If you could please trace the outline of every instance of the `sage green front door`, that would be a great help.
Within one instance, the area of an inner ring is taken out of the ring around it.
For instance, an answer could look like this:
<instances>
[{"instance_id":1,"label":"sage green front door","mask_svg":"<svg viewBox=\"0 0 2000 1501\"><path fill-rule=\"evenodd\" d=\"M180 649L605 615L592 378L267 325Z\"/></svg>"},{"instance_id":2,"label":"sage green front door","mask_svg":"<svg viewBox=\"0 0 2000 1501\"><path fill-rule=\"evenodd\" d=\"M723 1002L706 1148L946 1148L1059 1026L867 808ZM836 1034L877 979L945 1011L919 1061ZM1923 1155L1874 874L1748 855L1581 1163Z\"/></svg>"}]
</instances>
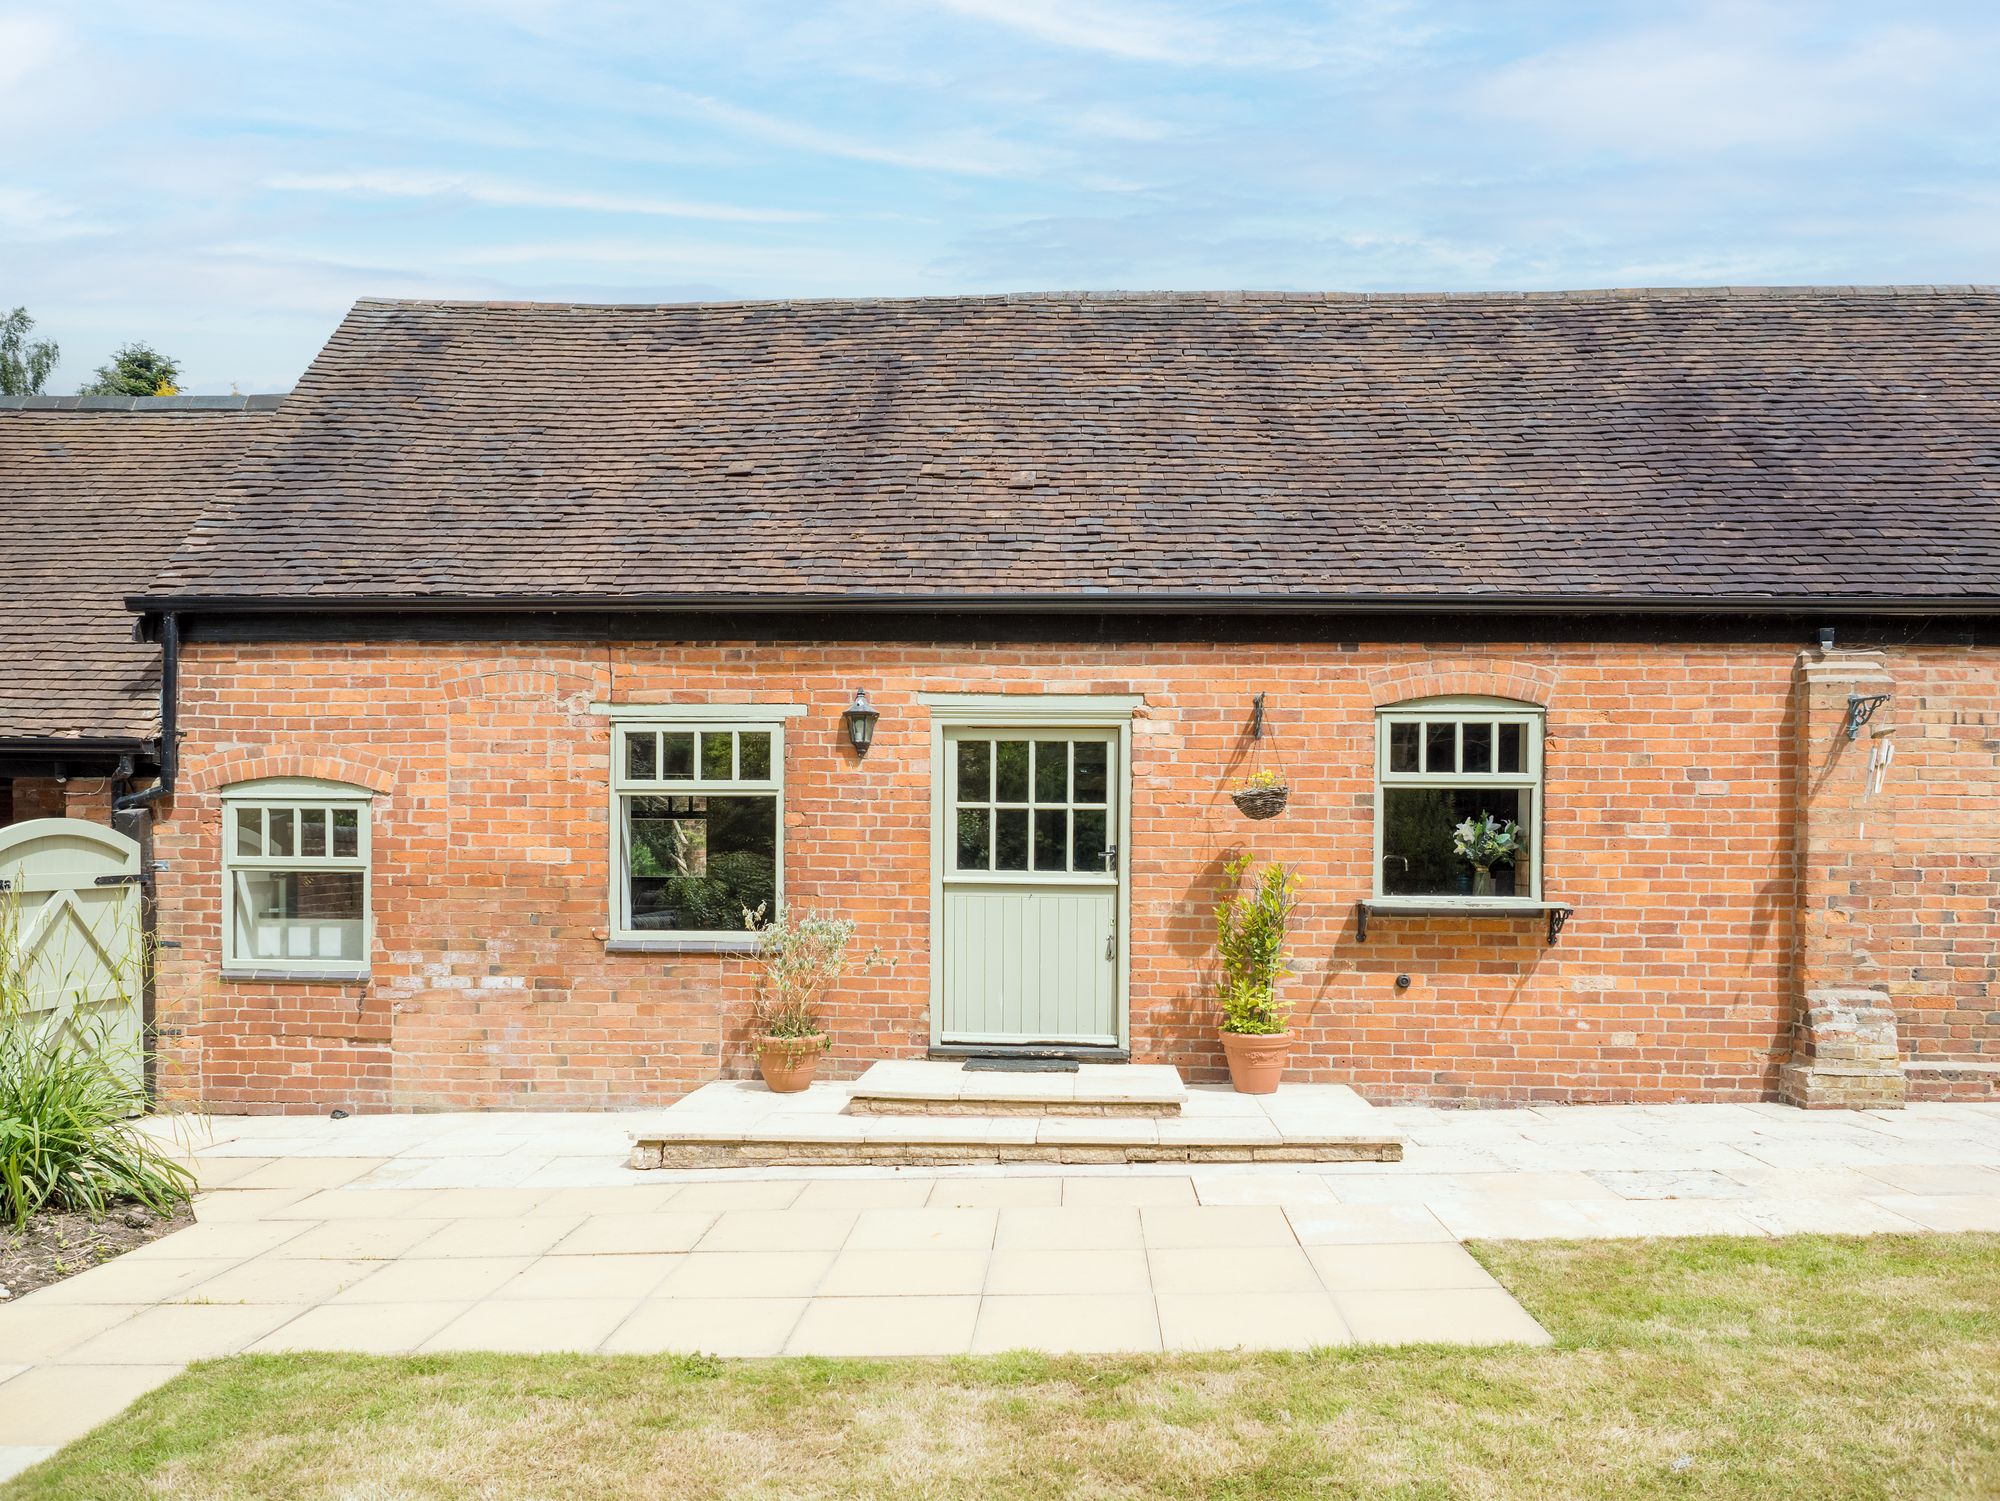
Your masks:
<instances>
[{"instance_id":1,"label":"sage green front door","mask_svg":"<svg viewBox=\"0 0 2000 1501\"><path fill-rule=\"evenodd\" d=\"M1055 1044L1117 1046L1120 1040L1119 850L1117 731L966 726L946 730L944 821L942 830L940 1041L946 1044Z\"/></svg>"}]
</instances>

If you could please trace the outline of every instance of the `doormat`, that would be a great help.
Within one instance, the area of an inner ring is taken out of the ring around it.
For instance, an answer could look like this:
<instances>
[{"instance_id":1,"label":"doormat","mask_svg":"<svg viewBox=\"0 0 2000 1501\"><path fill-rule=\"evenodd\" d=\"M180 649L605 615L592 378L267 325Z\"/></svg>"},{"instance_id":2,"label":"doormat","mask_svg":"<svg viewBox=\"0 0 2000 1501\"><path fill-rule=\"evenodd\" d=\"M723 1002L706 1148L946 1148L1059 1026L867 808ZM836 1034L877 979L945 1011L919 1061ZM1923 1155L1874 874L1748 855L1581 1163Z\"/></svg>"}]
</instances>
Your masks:
<instances>
[{"instance_id":1,"label":"doormat","mask_svg":"<svg viewBox=\"0 0 2000 1501\"><path fill-rule=\"evenodd\" d=\"M1075 1073L1080 1065L1073 1059L1018 1057L984 1057L967 1059L963 1066L965 1071L982 1071L1044 1073Z\"/></svg>"}]
</instances>

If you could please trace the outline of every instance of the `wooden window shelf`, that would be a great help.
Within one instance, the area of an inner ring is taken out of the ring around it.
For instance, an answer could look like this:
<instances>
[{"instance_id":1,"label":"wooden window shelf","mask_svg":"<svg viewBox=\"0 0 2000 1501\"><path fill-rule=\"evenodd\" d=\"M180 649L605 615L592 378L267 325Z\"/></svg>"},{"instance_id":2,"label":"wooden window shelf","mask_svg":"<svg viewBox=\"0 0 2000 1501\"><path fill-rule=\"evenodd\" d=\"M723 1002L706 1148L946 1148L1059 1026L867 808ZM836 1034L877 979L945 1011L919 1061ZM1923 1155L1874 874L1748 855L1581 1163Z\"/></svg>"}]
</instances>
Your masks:
<instances>
[{"instance_id":1,"label":"wooden window shelf","mask_svg":"<svg viewBox=\"0 0 2000 1501\"><path fill-rule=\"evenodd\" d=\"M1366 942L1370 920L1386 917L1449 917L1482 918L1532 917L1546 919L1547 944L1553 945L1575 909L1573 904L1520 899L1388 897L1362 900L1356 902L1357 941Z\"/></svg>"}]
</instances>

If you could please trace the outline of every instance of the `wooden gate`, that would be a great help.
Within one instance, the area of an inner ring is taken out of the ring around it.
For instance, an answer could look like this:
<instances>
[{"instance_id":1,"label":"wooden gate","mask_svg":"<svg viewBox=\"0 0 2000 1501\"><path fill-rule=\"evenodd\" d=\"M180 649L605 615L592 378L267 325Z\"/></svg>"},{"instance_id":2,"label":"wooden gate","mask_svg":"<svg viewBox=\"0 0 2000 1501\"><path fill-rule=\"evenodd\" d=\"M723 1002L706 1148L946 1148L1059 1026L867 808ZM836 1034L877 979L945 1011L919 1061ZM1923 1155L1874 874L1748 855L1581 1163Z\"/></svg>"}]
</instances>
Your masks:
<instances>
[{"instance_id":1,"label":"wooden gate","mask_svg":"<svg viewBox=\"0 0 2000 1501\"><path fill-rule=\"evenodd\" d=\"M27 1022L101 1039L135 1088L143 1087L143 957L139 844L108 827L73 819L43 819L0 827L0 943L12 950L7 962L25 981Z\"/></svg>"}]
</instances>

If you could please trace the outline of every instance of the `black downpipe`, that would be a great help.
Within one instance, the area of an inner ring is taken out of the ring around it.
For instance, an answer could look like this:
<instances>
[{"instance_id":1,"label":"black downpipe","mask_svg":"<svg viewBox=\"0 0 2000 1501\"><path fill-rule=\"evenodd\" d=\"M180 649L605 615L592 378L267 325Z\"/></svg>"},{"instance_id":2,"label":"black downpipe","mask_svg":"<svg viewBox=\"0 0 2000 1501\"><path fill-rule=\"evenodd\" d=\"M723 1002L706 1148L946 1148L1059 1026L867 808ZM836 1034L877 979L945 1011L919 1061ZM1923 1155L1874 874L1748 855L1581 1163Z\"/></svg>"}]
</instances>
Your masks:
<instances>
[{"instance_id":1,"label":"black downpipe","mask_svg":"<svg viewBox=\"0 0 2000 1501\"><path fill-rule=\"evenodd\" d=\"M112 806L114 827L123 819L141 847L141 1019L143 1042L143 1088L149 1107L157 1100L157 990L158 909L154 859L154 804L173 795L177 764L177 712L180 638L177 615L165 614L161 628L162 660L160 733L157 759L159 772L153 785L137 792L123 791L114 796Z\"/></svg>"},{"instance_id":2,"label":"black downpipe","mask_svg":"<svg viewBox=\"0 0 2000 1501\"><path fill-rule=\"evenodd\" d=\"M113 804L113 814L133 811L172 796L177 766L177 701L180 635L177 614L167 613L162 617L161 632L162 655L161 720L158 760L158 777L151 787L115 798Z\"/></svg>"}]
</instances>

